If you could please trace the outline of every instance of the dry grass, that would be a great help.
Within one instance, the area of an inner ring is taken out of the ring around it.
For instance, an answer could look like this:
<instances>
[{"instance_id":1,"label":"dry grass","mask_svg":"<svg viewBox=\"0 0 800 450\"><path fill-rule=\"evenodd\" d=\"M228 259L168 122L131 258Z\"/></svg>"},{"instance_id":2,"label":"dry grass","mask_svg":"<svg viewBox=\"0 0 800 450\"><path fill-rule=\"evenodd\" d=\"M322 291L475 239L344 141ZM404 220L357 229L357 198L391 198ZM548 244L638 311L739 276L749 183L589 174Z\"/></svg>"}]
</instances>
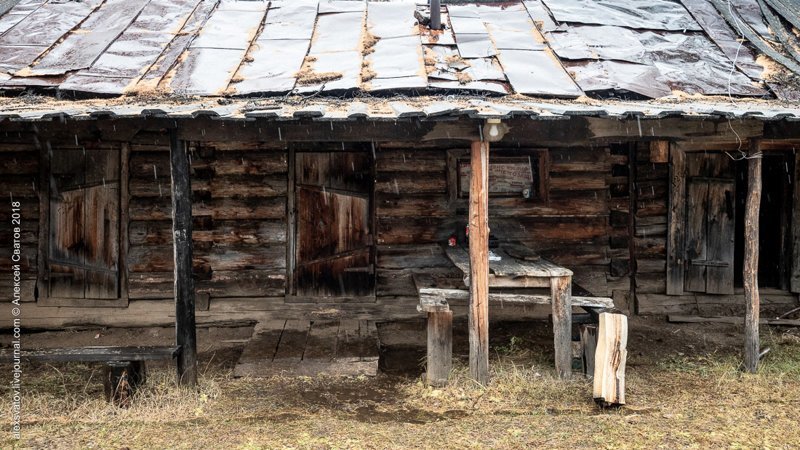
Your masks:
<instances>
[{"instance_id":1,"label":"dry grass","mask_svg":"<svg viewBox=\"0 0 800 450\"><path fill-rule=\"evenodd\" d=\"M512 339L505 345L495 345L491 385L482 388L470 380L463 362L456 365L450 386L438 390L424 385L420 378L391 377L338 379L310 378L232 379L228 368L211 368L202 375L199 392L175 388L171 367L154 370L128 410L109 406L102 399L98 369L88 366L46 366L27 371L22 443L3 435L0 445L42 448L471 448L790 448L800 442L800 340L795 333L777 333L764 337L772 351L757 375L740 374L735 350L712 347L702 350L696 340L653 346L631 347L627 384L628 406L617 410L599 410L591 400L591 383L581 378L566 382L554 379L548 353L524 339ZM8 430L8 416L4 414L1 426ZM696 351L684 348L696 344Z\"/></svg>"}]
</instances>

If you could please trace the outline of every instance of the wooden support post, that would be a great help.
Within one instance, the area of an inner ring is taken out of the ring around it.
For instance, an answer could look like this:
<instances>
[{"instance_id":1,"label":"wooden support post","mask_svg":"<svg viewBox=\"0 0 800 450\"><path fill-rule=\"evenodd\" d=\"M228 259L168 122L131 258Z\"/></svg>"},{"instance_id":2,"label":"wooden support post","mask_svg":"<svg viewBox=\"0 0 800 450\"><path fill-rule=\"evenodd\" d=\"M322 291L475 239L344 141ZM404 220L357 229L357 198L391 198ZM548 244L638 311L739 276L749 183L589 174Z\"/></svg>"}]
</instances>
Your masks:
<instances>
[{"instance_id":1,"label":"wooden support post","mask_svg":"<svg viewBox=\"0 0 800 450\"><path fill-rule=\"evenodd\" d=\"M426 377L428 385L437 386L445 386L448 382L449 376L452 366L452 325L453 311L442 311L440 312L429 312L427 322L427 360Z\"/></svg>"},{"instance_id":2,"label":"wooden support post","mask_svg":"<svg viewBox=\"0 0 800 450\"><path fill-rule=\"evenodd\" d=\"M483 385L487 384L489 380L488 359L489 354L488 321L488 277L489 273L488 256L488 160L489 142L473 141L471 145L471 180L469 196L469 227L470 285L469 322L469 342L470 346L469 359L470 375L474 380Z\"/></svg>"},{"instance_id":3,"label":"wooden support post","mask_svg":"<svg viewBox=\"0 0 800 450\"><path fill-rule=\"evenodd\" d=\"M572 322L571 287L571 276L555 277L551 279L552 313L554 339L555 359L555 367L558 377L562 379L570 379L572 370L571 333Z\"/></svg>"},{"instance_id":4,"label":"wooden support post","mask_svg":"<svg viewBox=\"0 0 800 450\"><path fill-rule=\"evenodd\" d=\"M597 337L598 329L596 324L583 324L580 329L581 354L583 373L587 378L592 379L594 375L595 360L595 356L597 345Z\"/></svg>"},{"instance_id":5,"label":"wooden support post","mask_svg":"<svg viewBox=\"0 0 800 450\"><path fill-rule=\"evenodd\" d=\"M624 314L610 313L600 313L597 337L597 346L594 364L593 396L595 401L603 407L625 405L625 369L627 354L627 318Z\"/></svg>"},{"instance_id":6,"label":"wooden support post","mask_svg":"<svg viewBox=\"0 0 800 450\"><path fill-rule=\"evenodd\" d=\"M178 140L176 130L171 130L170 141L172 210L173 227L174 271L174 289L176 313L176 342L181 348L177 359L178 381L181 385L196 386L197 380L195 310L195 295L192 274L192 196L189 166L189 157L185 141Z\"/></svg>"},{"instance_id":7,"label":"wooden support post","mask_svg":"<svg viewBox=\"0 0 800 450\"><path fill-rule=\"evenodd\" d=\"M759 149L759 140L752 141L750 152L748 156L748 188L745 207L745 223L744 230L745 234L743 276L744 293L746 305L745 329L744 371L755 373L758 367L760 347L759 336L759 321L760 303L758 287L759 216L762 186L761 176L762 172L762 161Z\"/></svg>"}]
</instances>

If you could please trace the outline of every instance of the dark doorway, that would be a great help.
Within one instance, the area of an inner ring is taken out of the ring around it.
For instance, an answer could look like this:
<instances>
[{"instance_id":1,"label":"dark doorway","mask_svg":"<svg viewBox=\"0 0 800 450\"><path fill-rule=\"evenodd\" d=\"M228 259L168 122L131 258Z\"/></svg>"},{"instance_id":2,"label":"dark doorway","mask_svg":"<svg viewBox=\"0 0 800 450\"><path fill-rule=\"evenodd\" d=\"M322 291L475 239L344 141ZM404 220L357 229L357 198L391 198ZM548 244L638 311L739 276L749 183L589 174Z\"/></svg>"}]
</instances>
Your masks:
<instances>
[{"instance_id":1,"label":"dark doorway","mask_svg":"<svg viewBox=\"0 0 800 450\"><path fill-rule=\"evenodd\" d=\"M758 274L759 286L782 289L788 289L788 256L792 253L786 238L789 225L791 198L791 175L794 169L793 155L782 152L769 152L763 154L762 165L762 197L760 207L759 236L759 265ZM748 186L748 168L747 160L736 161L736 230L735 267L736 285L741 287L744 249L744 220L745 202Z\"/></svg>"},{"instance_id":2,"label":"dark doorway","mask_svg":"<svg viewBox=\"0 0 800 450\"><path fill-rule=\"evenodd\" d=\"M375 285L373 223L373 189L374 179L372 153L368 151L314 151L299 151L295 153L294 188L296 233L294 283L295 294L310 301L334 301L348 299L366 299L374 296Z\"/></svg>"}]
</instances>

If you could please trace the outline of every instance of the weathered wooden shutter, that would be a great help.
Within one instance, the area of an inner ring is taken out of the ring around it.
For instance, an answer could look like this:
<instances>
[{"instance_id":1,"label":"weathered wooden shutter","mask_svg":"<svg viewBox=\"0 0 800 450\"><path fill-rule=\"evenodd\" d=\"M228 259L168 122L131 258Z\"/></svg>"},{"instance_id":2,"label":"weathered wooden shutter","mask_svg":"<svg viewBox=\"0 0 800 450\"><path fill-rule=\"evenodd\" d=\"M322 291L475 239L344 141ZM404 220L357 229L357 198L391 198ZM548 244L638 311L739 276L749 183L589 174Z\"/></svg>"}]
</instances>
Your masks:
<instances>
[{"instance_id":1,"label":"weathered wooden shutter","mask_svg":"<svg viewBox=\"0 0 800 450\"><path fill-rule=\"evenodd\" d=\"M51 164L52 173L50 211L50 234L48 255L49 279L49 296L62 298L115 299L119 297L119 247L120 153L115 150L54 150Z\"/></svg>"},{"instance_id":2,"label":"weathered wooden shutter","mask_svg":"<svg viewBox=\"0 0 800 450\"><path fill-rule=\"evenodd\" d=\"M371 162L367 154L351 152L320 153L296 153L296 180L297 236L295 281L297 296L338 297L365 296L374 294L374 268L372 264L372 237L370 228L372 179Z\"/></svg>"},{"instance_id":3,"label":"weathered wooden shutter","mask_svg":"<svg viewBox=\"0 0 800 450\"><path fill-rule=\"evenodd\" d=\"M734 294L734 260L735 188L733 180L719 179L693 178L687 182L686 273L685 280L685 289L689 291L717 294Z\"/></svg>"}]
</instances>

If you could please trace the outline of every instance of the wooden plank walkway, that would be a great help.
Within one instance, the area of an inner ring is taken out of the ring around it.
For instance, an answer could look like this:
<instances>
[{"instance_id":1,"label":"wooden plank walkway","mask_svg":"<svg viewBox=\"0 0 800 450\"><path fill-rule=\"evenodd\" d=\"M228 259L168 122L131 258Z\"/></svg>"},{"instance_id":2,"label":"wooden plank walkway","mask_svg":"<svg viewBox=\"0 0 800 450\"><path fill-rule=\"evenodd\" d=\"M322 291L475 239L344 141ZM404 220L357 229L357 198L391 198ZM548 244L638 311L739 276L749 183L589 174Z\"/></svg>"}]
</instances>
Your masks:
<instances>
[{"instance_id":1,"label":"wooden plank walkway","mask_svg":"<svg viewBox=\"0 0 800 450\"><path fill-rule=\"evenodd\" d=\"M234 377L267 377L275 375L300 376L313 376L322 374L337 376L376 375L378 368L379 346L376 322L361 320L322 321L295 320L273 320L256 324L252 337L246 345L234 370Z\"/></svg>"}]
</instances>

